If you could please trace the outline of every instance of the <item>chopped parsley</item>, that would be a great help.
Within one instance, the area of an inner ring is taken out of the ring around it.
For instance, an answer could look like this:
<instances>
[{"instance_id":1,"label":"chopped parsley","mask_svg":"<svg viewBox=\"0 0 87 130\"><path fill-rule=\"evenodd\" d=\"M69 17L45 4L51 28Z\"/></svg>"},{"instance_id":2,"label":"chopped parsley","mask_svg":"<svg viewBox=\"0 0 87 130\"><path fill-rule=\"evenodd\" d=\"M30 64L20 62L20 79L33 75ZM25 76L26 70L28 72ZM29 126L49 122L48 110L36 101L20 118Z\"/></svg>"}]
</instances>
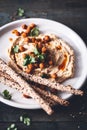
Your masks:
<instances>
[{"instance_id":1,"label":"chopped parsley","mask_svg":"<svg viewBox=\"0 0 87 130\"><path fill-rule=\"evenodd\" d=\"M29 117L21 116L20 117L20 122L22 122L26 125L29 126L30 124L30 118Z\"/></svg>"},{"instance_id":2,"label":"chopped parsley","mask_svg":"<svg viewBox=\"0 0 87 130\"><path fill-rule=\"evenodd\" d=\"M46 56L45 54L41 54L35 46L34 52L36 56L37 54L37 61L40 62L44 60L45 60Z\"/></svg>"},{"instance_id":3,"label":"chopped parsley","mask_svg":"<svg viewBox=\"0 0 87 130\"><path fill-rule=\"evenodd\" d=\"M49 78L49 75L44 73L40 76L43 78Z\"/></svg>"},{"instance_id":4,"label":"chopped parsley","mask_svg":"<svg viewBox=\"0 0 87 130\"><path fill-rule=\"evenodd\" d=\"M18 53L19 49L19 46L17 45L15 45L13 49L14 54L15 53Z\"/></svg>"},{"instance_id":5,"label":"chopped parsley","mask_svg":"<svg viewBox=\"0 0 87 130\"><path fill-rule=\"evenodd\" d=\"M17 130L16 125L15 124L11 124L7 129L8 130Z\"/></svg>"},{"instance_id":6,"label":"chopped parsley","mask_svg":"<svg viewBox=\"0 0 87 130\"><path fill-rule=\"evenodd\" d=\"M39 34L39 29L36 27L32 29L30 33L30 36L38 36Z\"/></svg>"},{"instance_id":7,"label":"chopped parsley","mask_svg":"<svg viewBox=\"0 0 87 130\"><path fill-rule=\"evenodd\" d=\"M25 13L24 9L20 8L18 10L18 16L22 16L20 17L24 16L24 11Z\"/></svg>"},{"instance_id":8,"label":"chopped parsley","mask_svg":"<svg viewBox=\"0 0 87 130\"><path fill-rule=\"evenodd\" d=\"M36 63L36 61L35 57L32 57L28 55L24 58L23 65L24 66L28 66L26 65Z\"/></svg>"},{"instance_id":9,"label":"chopped parsley","mask_svg":"<svg viewBox=\"0 0 87 130\"><path fill-rule=\"evenodd\" d=\"M9 92L8 90L4 90L3 93L5 99L11 100L12 96Z\"/></svg>"},{"instance_id":10,"label":"chopped parsley","mask_svg":"<svg viewBox=\"0 0 87 130\"><path fill-rule=\"evenodd\" d=\"M40 54L37 48L35 46L34 51L35 55L39 55Z\"/></svg>"},{"instance_id":11,"label":"chopped parsley","mask_svg":"<svg viewBox=\"0 0 87 130\"><path fill-rule=\"evenodd\" d=\"M45 59L45 54L40 54L37 56L39 61L44 61Z\"/></svg>"}]
</instances>

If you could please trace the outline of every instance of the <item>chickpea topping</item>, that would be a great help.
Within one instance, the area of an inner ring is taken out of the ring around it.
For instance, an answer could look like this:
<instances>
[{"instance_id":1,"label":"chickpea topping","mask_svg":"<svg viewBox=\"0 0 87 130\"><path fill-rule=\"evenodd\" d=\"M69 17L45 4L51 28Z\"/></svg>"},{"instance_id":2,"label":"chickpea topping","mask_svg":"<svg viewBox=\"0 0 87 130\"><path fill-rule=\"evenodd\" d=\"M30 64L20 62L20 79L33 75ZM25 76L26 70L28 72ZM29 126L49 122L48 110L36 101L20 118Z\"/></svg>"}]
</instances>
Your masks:
<instances>
[{"instance_id":1,"label":"chickpea topping","mask_svg":"<svg viewBox=\"0 0 87 130\"><path fill-rule=\"evenodd\" d=\"M51 74L51 78L56 79L57 78L57 74L55 73L53 74Z\"/></svg>"},{"instance_id":2,"label":"chickpea topping","mask_svg":"<svg viewBox=\"0 0 87 130\"><path fill-rule=\"evenodd\" d=\"M30 26L31 30L32 29L37 26L33 23L31 23Z\"/></svg>"},{"instance_id":3,"label":"chickpea topping","mask_svg":"<svg viewBox=\"0 0 87 130\"><path fill-rule=\"evenodd\" d=\"M20 36L20 32L16 31L15 34L16 36Z\"/></svg>"},{"instance_id":4,"label":"chickpea topping","mask_svg":"<svg viewBox=\"0 0 87 130\"><path fill-rule=\"evenodd\" d=\"M47 51L46 47L42 47L42 53L45 53Z\"/></svg>"},{"instance_id":5,"label":"chickpea topping","mask_svg":"<svg viewBox=\"0 0 87 130\"><path fill-rule=\"evenodd\" d=\"M31 72L34 66L33 65L33 64L28 64L28 68Z\"/></svg>"},{"instance_id":6,"label":"chickpea topping","mask_svg":"<svg viewBox=\"0 0 87 130\"><path fill-rule=\"evenodd\" d=\"M27 37L24 39L24 42L28 42L27 43L31 41L31 39Z\"/></svg>"},{"instance_id":7,"label":"chickpea topping","mask_svg":"<svg viewBox=\"0 0 87 130\"><path fill-rule=\"evenodd\" d=\"M30 26L28 26L26 31L25 32L29 34L31 30Z\"/></svg>"},{"instance_id":8,"label":"chickpea topping","mask_svg":"<svg viewBox=\"0 0 87 130\"><path fill-rule=\"evenodd\" d=\"M23 33L20 35L24 38L27 37L27 33L23 32L25 33Z\"/></svg>"},{"instance_id":9,"label":"chickpea topping","mask_svg":"<svg viewBox=\"0 0 87 130\"><path fill-rule=\"evenodd\" d=\"M57 50L61 50L62 49L61 46L57 46L56 48Z\"/></svg>"},{"instance_id":10,"label":"chickpea topping","mask_svg":"<svg viewBox=\"0 0 87 130\"><path fill-rule=\"evenodd\" d=\"M36 57L35 56L34 52L30 52L29 55L31 55L32 57Z\"/></svg>"},{"instance_id":11,"label":"chickpea topping","mask_svg":"<svg viewBox=\"0 0 87 130\"><path fill-rule=\"evenodd\" d=\"M16 30L16 29L12 31L13 34L19 31Z\"/></svg>"},{"instance_id":12,"label":"chickpea topping","mask_svg":"<svg viewBox=\"0 0 87 130\"><path fill-rule=\"evenodd\" d=\"M23 29L27 29L27 25L25 24L23 24L22 27Z\"/></svg>"},{"instance_id":13,"label":"chickpea topping","mask_svg":"<svg viewBox=\"0 0 87 130\"><path fill-rule=\"evenodd\" d=\"M31 70L28 68L27 67L25 71L27 74L31 73Z\"/></svg>"},{"instance_id":14,"label":"chickpea topping","mask_svg":"<svg viewBox=\"0 0 87 130\"><path fill-rule=\"evenodd\" d=\"M25 48L21 45L20 44L19 49L21 52L25 51Z\"/></svg>"},{"instance_id":15,"label":"chickpea topping","mask_svg":"<svg viewBox=\"0 0 87 130\"><path fill-rule=\"evenodd\" d=\"M40 63L39 65L40 69L43 69L45 67L44 64L45 63Z\"/></svg>"},{"instance_id":16,"label":"chickpea topping","mask_svg":"<svg viewBox=\"0 0 87 130\"><path fill-rule=\"evenodd\" d=\"M43 40L46 40L44 41L49 42L50 41L50 37L49 36L45 36Z\"/></svg>"},{"instance_id":17,"label":"chickpea topping","mask_svg":"<svg viewBox=\"0 0 87 130\"><path fill-rule=\"evenodd\" d=\"M49 62L49 65L53 65L53 61L51 59Z\"/></svg>"}]
</instances>

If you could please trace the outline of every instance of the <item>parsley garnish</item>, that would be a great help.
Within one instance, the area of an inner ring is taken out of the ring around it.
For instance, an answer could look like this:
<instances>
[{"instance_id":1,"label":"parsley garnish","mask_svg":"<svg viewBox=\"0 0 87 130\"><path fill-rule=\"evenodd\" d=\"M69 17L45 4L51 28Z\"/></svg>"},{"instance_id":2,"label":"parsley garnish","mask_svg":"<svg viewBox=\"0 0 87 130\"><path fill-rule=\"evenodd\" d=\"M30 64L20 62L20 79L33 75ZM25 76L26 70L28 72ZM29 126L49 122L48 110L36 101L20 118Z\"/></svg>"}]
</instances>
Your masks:
<instances>
[{"instance_id":1,"label":"parsley garnish","mask_svg":"<svg viewBox=\"0 0 87 130\"><path fill-rule=\"evenodd\" d=\"M45 54L40 54L37 56L39 61L41 61L45 60Z\"/></svg>"},{"instance_id":2,"label":"parsley garnish","mask_svg":"<svg viewBox=\"0 0 87 130\"><path fill-rule=\"evenodd\" d=\"M28 66L26 65L36 63L36 61L35 57L32 57L28 55L24 58L23 65L24 66Z\"/></svg>"},{"instance_id":3,"label":"parsley garnish","mask_svg":"<svg viewBox=\"0 0 87 130\"><path fill-rule=\"evenodd\" d=\"M24 9L20 8L18 10L18 16L22 16L20 17L24 16Z\"/></svg>"},{"instance_id":4,"label":"parsley garnish","mask_svg":"<svg viewBox=\"0 0 87 130\"><path fill-rule=\"evenodd\" d=\"M37 61L40 62L44 60L45 60L46 56L45 54L41 54L35 46L34 51L34 52L37 57Z\"/></svg>"},{"instance_id":5,"label":"parsley garnish","mask_svg":"<svg viewBox=\"0 0 87 130\"><path fill-rule=\"evenodd\" d=\"M11 100L12 97L8 90L4 90L3 93L5 99Z\"/></svg>"},{"instance_id":6,"label":"parsley garnish","mask_svg":"<svg viewBox=\"0 0 87 130\"><path fill-rule=\"evenodd\" d=\"M44 73L40 76L43 78L49 78L49 75Z\"/></svg>"},{"instance_id":7,"label":"parsley garnish","mask_svg":"<svg viewBox=\"0 0 87 130\"><path fill-rule=\"evenodd\" d=\"M14 54L15 53L18 53L19 49L19 46L17 45L15 45L13 49Z\"/></svg>"},{"instance_id":8,"label":"parsley garnish","mask_svg":"<svg viewBox=\"0 0 87 130\"><path fill-rule=\"evenodd\" d=\"M32 29L30 33L30 36L38 36L39 34L39 29L36 27Z\"/></svg>"},{"instance_id":9,"label":"parsley garnish","mask_svg":"<svg viewBox=\"0 0 87 130\"><path fill-rule=\"evenodd\" d=\"M30 124L30 118L22 116L20 116L20 121L27 125L28 127Z\"/></svg>"},{"instance_id":10,"label":"parsley garnish","mask_svg":"<svg viewBox=\"0 0 87 130\"><path fill-rule=\"evenodd\" d=\"M6 129L9 130L17 130L16 126L14 125L16 124L12 124Z\"/></svg>"},{"instance_id":11,"label":"parsley garnish","mask_svg":"<svg viewBox=\"0 0 87 130\"><path fill-rule=\"evenodd\" d=\"M39 55L40 54L37 48L35 46L34 51L35 55Z\"/></svg>"}]
</instances>

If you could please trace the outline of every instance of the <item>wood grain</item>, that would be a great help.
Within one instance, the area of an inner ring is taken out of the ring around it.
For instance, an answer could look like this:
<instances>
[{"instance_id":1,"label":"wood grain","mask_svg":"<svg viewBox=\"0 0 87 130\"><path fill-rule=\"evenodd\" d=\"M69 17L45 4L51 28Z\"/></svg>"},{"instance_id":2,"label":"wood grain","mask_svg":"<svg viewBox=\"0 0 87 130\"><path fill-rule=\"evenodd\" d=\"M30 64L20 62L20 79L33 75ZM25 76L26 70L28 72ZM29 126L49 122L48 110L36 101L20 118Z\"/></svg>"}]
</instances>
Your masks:
<instances>
[{"instance_id":1,"label":"wood grain","mask_svg":"<svg viewBox=\"0 0 87 130\"><path fill-rule=\"evenodd\" d=\"M0 26L1 26L11 21L10 16L12 16L16 10L20 7L24 9L27 17L33 17L46 18L58 21L72 28L73 29L82 37L86 44L87 46L87 0L47 0L25 0L27 1L21 0L0 0ZM48 130L50 129L55 130L55 129L62 130L66 129L69 130L79 130L77 129L83 130L87 130L87 79L86 81L82 86L82 91L83 89L85 93L83 97L75 97L75 96L70 99L69 98L70 104L71 105L67 108L63 107L59 107L55 108L56 112L50 117L43 112L43 110L27 110L15 108L8 106L2 103L0 103L0 129L5 130L7 126L8 125L12 122L17 122L19 127L19 130L22 130L20 129L25 127L23 126L21 126L19 122L18 124L18 120L19 116L25 113L27 113L30 118L32 118L33 123L32 124L30 128L31 130L35 129L36 130L38 129L43 130L43 129ZM51 123L47 122L50 121L51 121ZM26 130L28 129L27 127Z\"/></svg>"}]
</instances>

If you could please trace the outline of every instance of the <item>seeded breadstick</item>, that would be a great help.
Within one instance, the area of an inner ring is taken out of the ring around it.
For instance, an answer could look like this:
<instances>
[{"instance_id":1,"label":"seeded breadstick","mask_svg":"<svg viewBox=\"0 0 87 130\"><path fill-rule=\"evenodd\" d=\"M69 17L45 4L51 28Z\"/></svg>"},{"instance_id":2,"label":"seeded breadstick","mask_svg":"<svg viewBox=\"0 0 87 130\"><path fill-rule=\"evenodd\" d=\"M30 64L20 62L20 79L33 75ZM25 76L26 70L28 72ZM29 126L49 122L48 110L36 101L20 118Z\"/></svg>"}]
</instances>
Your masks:
<instances>
[{"instance_id":1,"label":"seeded breadstick","mask_svg":"<svg viewBox=\"0 0 87 130\"><path fill-rule=\"evenodd\" d=\"M48 98L50 98L56 102L58 104L60 104L66 106L70 103L68 101L64 100L63 99L58 97L58 96L55 95L50 92L43 90L37 87L33 86L35 90L44 95Z\"/></svg>"},{"instance_id":2,"label":"seeded breadstick","mask_svg":"<svg viewBox=\"0 0 87 130\"><path fill-rule=\"evenodd\" d=\"M63 105L67 106L69 103L68 101L62 99L55 95L50 93L50 92L43 90L42 89L37 87L38 86L31 85L34 89L34 90L40 94L44 99L45 100L50 104L50 106L56 105L57 103ZM22 90L20 84L16 83L16 81L15 81L7 74L0 71L0 82L2 82L2 83L7 85L11 87L11 88L15 88L16 89L22 93L23 93L27 95L28 95L28 93L24 93L23 88Z\"/></svg>"},{"instance_id":3,"label":"seeded breadstick","mask_svg":"<svg viewBox=\"0 0 87 130\"><path fill-rule=\"evenodd\" d=\"M83 95L83 91L72 88L73 87L69 85L65 86L62 84L55 82L57 81L53 82L45 78L42 78L34 75L28 74L24 72L20 69L19 68L13 61L11 61L7 64L12 68L16 71L16 72L20 74L28 80L35 82L42 85L46 85L47 87L55 89L59 91L63 91L76 95L81 95L82 96Z\"/></svg>"},{"instance_id":4,"label":"seeded breadstick","mask_svg":"<svg viewBox=\"0 0 87 130\"><path fill-rule=\"evenodd\" d=\"M54 112L53 111L51 107L50 107L48 102L43 100L43 98L37 93L35 91L22 77L13 70L1 59L0 60L0 70L4 73L8 73L6 74L10 75L11 79L12 77L14 81L15 80L19 85L20 83L21 90L22 88L25 93L28 93L29 97L30 96L38 102L43 109L44 110L50 115Z\"/></svg>"}]
</instances>

